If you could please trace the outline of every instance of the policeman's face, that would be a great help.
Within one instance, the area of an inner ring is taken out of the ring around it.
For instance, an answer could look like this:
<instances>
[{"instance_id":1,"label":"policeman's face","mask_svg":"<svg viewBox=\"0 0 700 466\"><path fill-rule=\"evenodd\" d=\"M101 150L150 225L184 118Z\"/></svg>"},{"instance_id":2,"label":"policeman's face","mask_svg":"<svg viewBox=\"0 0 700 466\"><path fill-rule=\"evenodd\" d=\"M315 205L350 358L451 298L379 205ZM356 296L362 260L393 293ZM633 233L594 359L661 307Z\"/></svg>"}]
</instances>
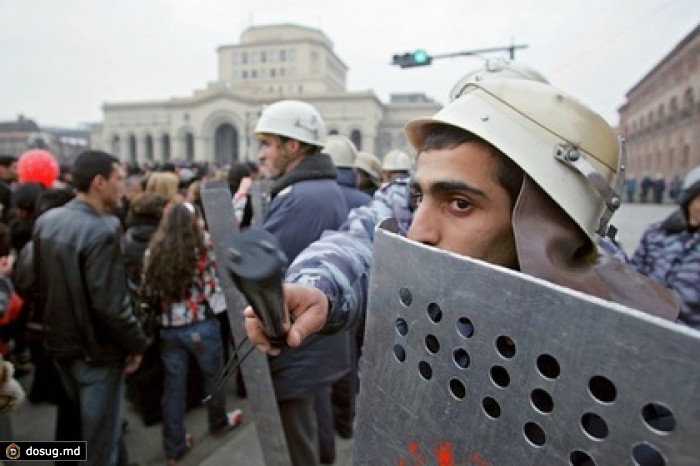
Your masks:
<instances>
[{"instance_id":1,"label":"policeman's face","mask_svg":"<svg viewBox=\"0 0 700 466\"><path fill-rule=\"evenodd\" d=\"M415 176L412 183L412 197L417 205L412 223L408 233L408 238L425 244L502 266L513 268L517 266L516 248L511 223L511 200L507 192L496 180L497 156L482 144L468 142L450 149L435 149L422 152L418 158Z\"/></svg>"},{"instance_id":2,"label":"policeman's face","mask_svg":"<svg viewBox=\"0 0 700 466\"><path fill-rule=\"evenodd\" d=\"M294 155L289 146L292 141L282 142L278 136L266 134L257 135L261 146L258 153L260 167L260 171L270 179L276 179L289 170L290 162L295 159Z\"/></svg>"}]
</instances>

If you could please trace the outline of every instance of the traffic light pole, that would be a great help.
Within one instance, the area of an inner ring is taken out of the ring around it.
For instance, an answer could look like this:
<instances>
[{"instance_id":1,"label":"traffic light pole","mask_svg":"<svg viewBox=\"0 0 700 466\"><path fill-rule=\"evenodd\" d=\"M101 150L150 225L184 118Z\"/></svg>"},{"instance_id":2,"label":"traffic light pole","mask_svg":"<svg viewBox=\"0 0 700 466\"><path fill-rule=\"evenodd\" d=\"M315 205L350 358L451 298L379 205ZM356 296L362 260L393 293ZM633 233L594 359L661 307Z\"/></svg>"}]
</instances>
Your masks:
<instances>
[{"instance_id":1,"label":"traffic light pole","mask_svg":"<svg viewBox=\"0 0 700 466\"><path fill-rule=\"evenodd\" d=\"M402 68L407 68L431 65L434 59L443 58L448 58L460 56L471 56L502 51L508 51L512 61L515 57L515 50L527 48L527 45L522 44L518 45L514 45L470 50L446 54L430 55L423 50L419 49L401 54L394 54L392 64L400 66Z\"/></svg>"},{"instance_id":2,"label":"traffic light pole","mask_svg":"<svg viewBox=\"0 0 700 466\"><path fill-rule=\"evenodd\" d=\"M433 55L429 56L433 59L442 58L447 58L459 56L463 56L478 55L485 53L489 53L503 51L509 51L509 58L514 61L515 57L515 49L523 49L529 46L521 43L520 45L513 45L505 47L495 47L479 49L446 54Z\"/></svg>"}]
</instances>

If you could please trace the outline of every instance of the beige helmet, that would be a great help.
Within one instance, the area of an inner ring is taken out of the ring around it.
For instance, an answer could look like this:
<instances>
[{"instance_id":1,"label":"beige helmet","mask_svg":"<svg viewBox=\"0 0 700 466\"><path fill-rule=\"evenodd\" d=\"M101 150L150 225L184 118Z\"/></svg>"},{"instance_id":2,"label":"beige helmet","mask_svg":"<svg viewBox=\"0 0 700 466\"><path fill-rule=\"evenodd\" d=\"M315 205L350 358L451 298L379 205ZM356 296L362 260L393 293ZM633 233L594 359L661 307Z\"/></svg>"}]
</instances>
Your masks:
<instances>
[{"instance_id":1,"label":"beige helmet","mask_svg":"<svg viewBox=\"0 0 700 466\"><path fill-rule=\"evenodd\" d=\"M338 135L330 135L326 138L326 142L322 151L330 156L335 166L341 168L353 168L357 153L357 149L355 145L351 140L344 136Z\"/></svg>"},{"instance_id":2,"label":"beige helmet","mask_svg":"<svg viewBox=\"0 0 700 466\"><path fill-rule=\"evenodd\" d=\"M254 130L254 134L272 134L286 137L320 147L324 145L326 134L326 126L318 111L311 104L296 100L283 100L264 107Z\"/></svg>"},{"instance_id":3,"label":"beige helmet","mask_svg":"<svg viewBox=\"0 0 700 466\"><path fill-rule=\"evenodd\" d=\"M498 59L489 59L483 68L471 71L464 75L451 89L449 95L449 100L452 101L461 96L468 84L473 83L478 83L493 77L500 78L515 78L533 80L548 84L548 80L540 73L534 69L526 65L513 63L501 58Z\"/></svg>"},{"instance_id":4,"label":"beige helmet","mask_svg":"<svg viewBox=\"0 0 700 466\"><path fill-rule=\"evenodd\" d=\"M468 84L459 98L451 102L431 118L412 120L406 125L406 135L418 152L422 148L431 124L442 123L465 129L490 143L510 158L595 242L595 233L605 234L610 217L620 204L620 193L624 179L624 159L623 144L603 118L565 93L547 84L531 80L493 78L482 82Z\"/></svg>"},{"instance_id":5,"label":"beige helmet","mask_svg":"<svg viewBox=\"0 0 700 466\"><path fill-rule=\"evenodd\" d=\"M398 149L394 149L385 154L382 164L382 171L410 171L413 167L413 161L410 155Z\"/></svg>"},{"instance_id":6,"label":"beige helmet","mask_svg":"<svg viewBox=\"0 0 700 466\"><path fill-rule=\"evenodd\" d=\"M368 174L372 180L378 183L381 177L381 162L378 157L371 153L360 151L357 155L354 165L355 168L362 170Z\"/></svg>"}]
</instances>

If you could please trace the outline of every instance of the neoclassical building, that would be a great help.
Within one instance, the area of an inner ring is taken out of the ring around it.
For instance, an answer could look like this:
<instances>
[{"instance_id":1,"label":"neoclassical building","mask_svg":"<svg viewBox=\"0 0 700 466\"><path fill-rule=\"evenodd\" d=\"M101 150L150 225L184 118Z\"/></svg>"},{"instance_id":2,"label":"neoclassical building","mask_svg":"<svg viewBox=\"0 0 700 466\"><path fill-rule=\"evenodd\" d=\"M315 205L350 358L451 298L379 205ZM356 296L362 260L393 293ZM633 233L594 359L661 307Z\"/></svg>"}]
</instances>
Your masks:
<instances>
[{"instance_id":1,"label":"neoclassical building","mask_svg":"<svg viewBox=\"0 0 700 466\"><path fill-rule=\"evenodd\" d=\"M325 120L329 134L340 134L351 138L361 150L372 152L381 157L391 149L398 148L413 153L403 133L404 124L410 118L433 115L441 105L421 93L391 95L389 103L382 103L373 91L347 91L346 86L347 65L333 52L333 44L321 30L291 24L252 26L242 33L238 44L219 46L218 51L218 79L190 96L160 101L103 104L104 121L92 133L91 146L109 151L125 161L138 164L178 160L215 162L222 165L238 160L256 160L257 145L252 133L262 106L281 99L299 99L310 103L317 108Z\"/></svg>"},{"instance_id":2,"label":"neoclassical building","mask_svg":"<svg viewBox=\"0 0 700 466\"><path fill-rule=\"evenodd\" d=\"M639 178L645 174L653 176L660 173L667 181L674 175L681 175L694 166L700 164L700 73L700 25L679 42L673 50L665 57L626 94L626 102L619 108L620 124L618 129L627 142L628 172Z\"/></svg>"}]
</instances>

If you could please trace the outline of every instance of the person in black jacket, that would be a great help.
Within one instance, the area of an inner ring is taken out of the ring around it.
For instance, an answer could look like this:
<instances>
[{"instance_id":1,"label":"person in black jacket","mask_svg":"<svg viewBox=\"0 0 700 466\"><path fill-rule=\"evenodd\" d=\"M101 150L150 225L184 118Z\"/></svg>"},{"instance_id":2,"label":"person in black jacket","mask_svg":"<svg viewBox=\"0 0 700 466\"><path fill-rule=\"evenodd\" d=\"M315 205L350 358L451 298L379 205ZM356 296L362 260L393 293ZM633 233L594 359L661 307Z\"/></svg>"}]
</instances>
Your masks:
<instances>
[{"instance_id":1,"label":"person in black jacket","mask_svg":"<svg viewBox=\"0 0 700 466\"><path fill-rule=\"evenodd\" d=\"M109 214L119 204L124 182L124 171L115 157L104 152L89 150L80 154L74 162L72 171L77 197L64 206L48 211L37 220L33 235L35 276L37 281L45 331L44 347L48 356L52 358L68 396L79 411L82 440L87 441L87 461L95 465L113 465L117 462L122 430L122 405L125 374L137 370L148 341L128 299L125 269L120 244L120 226L117 218Z\"/></svg>"}]
</instances>

